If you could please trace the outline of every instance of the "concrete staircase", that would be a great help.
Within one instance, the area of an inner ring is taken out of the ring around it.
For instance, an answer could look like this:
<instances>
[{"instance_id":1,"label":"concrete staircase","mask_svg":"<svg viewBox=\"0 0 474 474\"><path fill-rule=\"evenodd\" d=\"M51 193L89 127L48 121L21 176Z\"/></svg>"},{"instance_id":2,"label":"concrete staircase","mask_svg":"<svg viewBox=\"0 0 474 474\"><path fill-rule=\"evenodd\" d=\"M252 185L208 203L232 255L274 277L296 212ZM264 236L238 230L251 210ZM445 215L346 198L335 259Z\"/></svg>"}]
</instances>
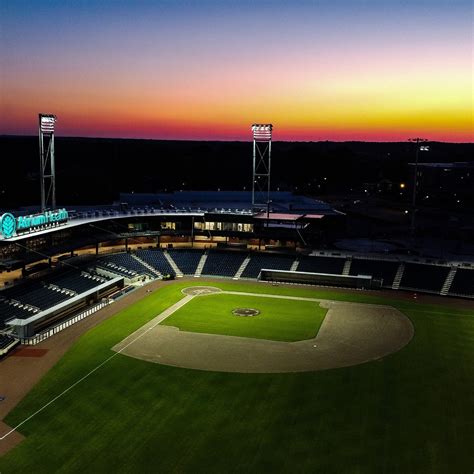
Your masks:
<instances>
[{"instance_id":1,"label":"concrete staircase","mask_svg":"<svg viewBox=\"0 0 474 474\"><path fill-rule=\"evenodd\" d=\"M402 261L399 266L392 285L392 289L398 290L400 286L401 279L402 279L405 268L405 265Z\"/></svg>"},{"instance_id":2,"label":"concrete staircase","mask_svg":"<svg viewBox=\"0 0 474 474\"><path fill-rule=\"evenodd\" d=\"M203 269L208 256L208 250L206 250L204 254L202 256L199 262L195 272L194 277L198 278L199 277L201 276L202 272Z\"/></svg>"},{"instance_id":3,"label":"concrete staircase","mask_svg":"<svg viewBox=\"0 0 474 474\"><path fill-rule=\"evenodd\" d=\"M447 276L442 288L440 292L441 295L447 295L450 289L455 276L457 271L457 267L451 267L451 268Z\"/></svg>"},{"instance_id":4,"label":"concrete staircase","mask_svg":"<svg viewBox=\"0 0 474 474\"><path fill-rule=\"evenodd\" d=\"M233 279L236 280L240 279L240 278L242 274L246 268L250 261L250 255L247 255L247 256L244 260L234 276Z\"/></svg>"},{"instance_id":5,"label":"concrete staircase","mask_svg":"<svg viewBox=\"0 0 474 474\"><path fill-rule=\"evenodd\" d=\"M342 273L342 275L349 275L350 273L350 271L352 260L351 258L348 258L345 262Z\"/></svg>"},{"instance_id":6,"label":"concrete staircase","mask_svg":"<svg viewBox=\"0 0 474 474\"><path fill-rule=\"evenodd\" d=\"M183 273L177 265L167 250L164 250L163 253L164 256L172 268L175 273L177 278L181 278L183 277Z\"/></svg>"},{"instance_id":7,"label":"concrete staircase","mask_svg":"<svg viewBox=\"0 0 474 474\"><path fill-rule=\"evenodd\" d=\"M160 272L143 260L134 254L130 254L132 257L133 258L139 262L144 266L154 275L159 278L162 278L162 276L161 272Z\"/></svg>"},{"instance_id":8,"label":"concrete staircase","mask_svg":"<svg viewBox=\"0 0 474 474\"><path fill-rule=\"evenodd\" d=\"M290 271L297 271L297 269L299 264L299 260L297 257L294 262L293 262L291 266Z\"/></svg>"}]
</instances>

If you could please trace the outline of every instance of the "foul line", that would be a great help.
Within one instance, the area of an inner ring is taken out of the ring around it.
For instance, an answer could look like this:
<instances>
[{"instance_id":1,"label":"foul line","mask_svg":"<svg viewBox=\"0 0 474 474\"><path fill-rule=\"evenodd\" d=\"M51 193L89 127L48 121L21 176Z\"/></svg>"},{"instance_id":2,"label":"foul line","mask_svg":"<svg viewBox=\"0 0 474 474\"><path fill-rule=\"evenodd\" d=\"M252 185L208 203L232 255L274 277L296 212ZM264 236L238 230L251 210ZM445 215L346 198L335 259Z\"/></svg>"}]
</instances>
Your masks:
<instances>
[{"instance_id":1,"label":"foul line","mask_svg":"<svg viewBox=\"0 0 474 474\"><path fill-rule=\"evenodd\" d=\"M4 440L13 433L18 430L18 428L30 420L68 392L115 357L128 347L150 331L159 324L160 324L161 320L159 320L152 325L127 344L121 349L113 354L77 381L55 397L39 409L18 424L4 435L0 437L0 441ZM196 295L187 295L176 303L167 309L171 314L181 307L188 303Z\"/></svg>"}]
</instances>

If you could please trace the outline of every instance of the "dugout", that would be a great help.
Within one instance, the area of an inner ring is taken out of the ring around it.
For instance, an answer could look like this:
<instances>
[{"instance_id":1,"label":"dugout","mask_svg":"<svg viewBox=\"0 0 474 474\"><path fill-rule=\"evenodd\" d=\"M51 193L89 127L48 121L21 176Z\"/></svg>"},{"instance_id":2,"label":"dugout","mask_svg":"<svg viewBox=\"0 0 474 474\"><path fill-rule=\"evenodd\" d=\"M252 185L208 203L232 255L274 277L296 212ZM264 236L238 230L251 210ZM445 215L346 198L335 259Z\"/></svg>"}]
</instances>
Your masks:
<instances>
[{"instance_id":1,"label":"dugout","mask_svg":"<svg viewBox=\"0 0 474 474\"><path fill-rule=\"evenodd\" d=\"M293 283L316 285L339 286L352 288L365 289L376 288L380 287L380 283L375 280L369 275L347 275L335 274L319 273L284 270L262 269L259 275L258 279L262 281Z\"/></svg>"}]
</instances>

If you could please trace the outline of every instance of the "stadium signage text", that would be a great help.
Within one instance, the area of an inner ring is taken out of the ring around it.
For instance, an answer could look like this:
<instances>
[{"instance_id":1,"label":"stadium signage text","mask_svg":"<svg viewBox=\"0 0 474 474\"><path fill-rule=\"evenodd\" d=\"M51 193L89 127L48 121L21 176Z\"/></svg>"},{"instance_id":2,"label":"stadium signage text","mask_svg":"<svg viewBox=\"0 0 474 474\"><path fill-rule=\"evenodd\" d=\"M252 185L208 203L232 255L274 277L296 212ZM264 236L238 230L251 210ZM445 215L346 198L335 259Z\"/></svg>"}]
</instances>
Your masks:
<instances>
[{"instance_id":1,"label":"stadium signage text","mask_svg":"<svg viewBox=\"0 0 474 474\"><path fill-rule=\"evenodd\" d=\"M65 208L53 211L48 211L38 214L16 217L9 213L3 214L0 219L0 233L3 238L7 239L19 234L26 232L33 232L45 228L54 226L58 224L67 222L68 218L68 212Z\"/></svg>"}]
</instances>

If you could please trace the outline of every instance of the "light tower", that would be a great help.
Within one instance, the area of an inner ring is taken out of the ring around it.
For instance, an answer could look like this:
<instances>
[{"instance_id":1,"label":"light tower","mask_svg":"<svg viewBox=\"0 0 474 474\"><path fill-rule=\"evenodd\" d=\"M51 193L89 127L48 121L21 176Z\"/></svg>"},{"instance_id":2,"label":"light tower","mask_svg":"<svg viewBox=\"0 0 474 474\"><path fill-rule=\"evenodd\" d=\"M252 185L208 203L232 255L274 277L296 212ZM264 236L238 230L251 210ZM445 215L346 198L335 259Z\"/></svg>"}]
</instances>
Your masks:
<instances>
[{"instance_id":1,"label":"light tower","mask_svg":"<svg viewBox=\"0 0 474 474\"><path fill-rule=\"evenodd\" d=\"M56 209L55 162L54 131L56 116L51 114L39 114L39 142L40 164L41 198L41 212L44 212L48 209Z\"/></svg>"},{"instance_id":2,"label":"light tower","mask_svg":"<svg viewBox=\"0 0 474 474\"><path fill-rule=\"evenodd\" d=\"M409 142L415 143L416 147L415 161L414 168L413 186L412 193L412 208L411 219L410 232L413 238L415 236L416 228L416 212L417 214L416 204L418 181L418 175L419 153L421 151L429 151L429 146L420 144L429 141L424 138L417 137L408 139Z\"/></svg>"},{"instance_id":3,"label":"light tower","mask_svg":"<svg viewBox=\"0 0 474 474\"><path fill-rule=\"evenodd\" d=\"M253 171L252 194L252 206L261 208L268 207L270 202L270 185L271 163L272 124L252 124L253 138Z\"/></svg>"}]
</instances>

